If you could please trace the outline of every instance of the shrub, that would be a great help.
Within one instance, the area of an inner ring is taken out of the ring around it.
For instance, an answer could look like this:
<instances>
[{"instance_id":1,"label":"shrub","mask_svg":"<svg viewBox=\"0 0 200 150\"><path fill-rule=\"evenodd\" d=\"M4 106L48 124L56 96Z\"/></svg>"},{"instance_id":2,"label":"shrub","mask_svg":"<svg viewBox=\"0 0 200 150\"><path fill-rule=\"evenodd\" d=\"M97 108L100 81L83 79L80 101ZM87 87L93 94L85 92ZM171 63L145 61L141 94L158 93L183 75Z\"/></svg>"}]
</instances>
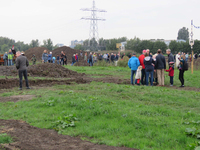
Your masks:
<instances>
[{"instance_id":1,"label":"shrub","mask_svg":"<svg viewBox=\"0 0 200 150\"><path fill-rule=\"evenodd\" d=\"M123 59L118 61L117 66L122 67L128 67L128 63L129 59L127 56L124 56Z\"/></svg>"},{"instance_id":2,"label":"shrub","mask_svg":"<svg viewBox=\"0 0 200 150\"><path fill-rule=\"evenodd\" d=\"M99 66L103 67L112 66L114 64L110 63L107 62L103 60L102 61L98 61L93 64L95 66Z\"/></svg>"}]
</instances>

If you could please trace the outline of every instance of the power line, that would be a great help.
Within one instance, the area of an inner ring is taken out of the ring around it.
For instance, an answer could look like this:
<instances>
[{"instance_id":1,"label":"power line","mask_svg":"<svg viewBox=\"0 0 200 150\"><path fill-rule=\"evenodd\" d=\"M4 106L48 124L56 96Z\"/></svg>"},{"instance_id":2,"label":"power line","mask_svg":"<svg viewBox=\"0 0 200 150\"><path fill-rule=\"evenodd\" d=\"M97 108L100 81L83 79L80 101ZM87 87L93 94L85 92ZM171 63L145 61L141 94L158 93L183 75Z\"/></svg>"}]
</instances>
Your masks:
<instances>
[{"instance_id":1,"label":"power line","mask_svg":"<svg viewBox=\"0 0 200 150\"><path fill-rule=\"evenodd\" d=\"M80 19L89 20L90 20L90 27L89 38L89 42L88 44L91 50L94 50L98 48L96 47L99 41L99 37L98 28L97 21L106 21L106 19L98 17L97 16L97 12L108 12L105 10L96 8L95 5L95 1L93 0L93 4L92 8L83 8L80 10L85 11L89 11L91 12L91 16L89 17L83 17ZM90 45L90 40L92 40L92 45ZM96 42L97 40L97 44L95 44Z\"/></svg>"}]
</instances>

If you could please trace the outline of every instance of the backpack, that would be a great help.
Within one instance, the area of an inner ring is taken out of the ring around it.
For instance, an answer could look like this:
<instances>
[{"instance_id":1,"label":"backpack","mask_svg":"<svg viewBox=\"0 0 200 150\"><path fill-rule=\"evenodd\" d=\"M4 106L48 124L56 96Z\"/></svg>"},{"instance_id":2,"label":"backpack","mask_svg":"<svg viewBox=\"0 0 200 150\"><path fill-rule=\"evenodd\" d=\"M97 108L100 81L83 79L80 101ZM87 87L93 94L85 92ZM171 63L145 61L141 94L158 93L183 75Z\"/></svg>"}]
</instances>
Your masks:
<instances>
[{"instance_id":1,"label":"backpack","mask_svg":"<svg viewBox=\"0 0 200 150\"><path fill-rule=\"evenodd\" d=\"M188 70L188 64L186 60L184 63L183 70L186 71Z\"/></svg>"}]
</instances>

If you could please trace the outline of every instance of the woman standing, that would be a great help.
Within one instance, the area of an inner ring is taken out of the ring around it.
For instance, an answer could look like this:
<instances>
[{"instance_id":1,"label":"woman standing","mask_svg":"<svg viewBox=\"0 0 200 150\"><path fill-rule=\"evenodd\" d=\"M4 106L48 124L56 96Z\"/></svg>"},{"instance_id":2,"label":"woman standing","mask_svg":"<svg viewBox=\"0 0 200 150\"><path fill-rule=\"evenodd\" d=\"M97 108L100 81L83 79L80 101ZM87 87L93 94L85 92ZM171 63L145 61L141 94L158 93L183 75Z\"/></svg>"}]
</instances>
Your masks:
<instances>
[{"instance_id":1,"label":"woman standing","mask_svg":"<svg viewBox=\"0 0 200 150\"><path fill-rule=\"evenodd\" d=\"M179 79L181 83L181 86L179 87L184 87L184 70L185 60L185 56L184 55L180 55L182 56L178 59L180 60L179 67Z\"/></svg>"},{"instance_id":2,"label":"woman standing","mask_svg":"<svg viewBox=\"0 0 200 150\"><path fill-rule=\"evenodd\" d=\"M84 60L87 64L87 53L85 53Z\"/></svg>"},{"instance_id":3,"label":"woman standing","mask_svg":"<svg viewBox=\"0 0 200 150\"><path fill-rule=\"evenodd\" d=\"M148 53L145 53L144 63L145 67L146 77L145 75L146 79L146 86L148 86L148 83L149 75L151 75L151 79L150 77L151 82L151 86L153 86L153 75L154 71L153 60L149 55Z\"/></svg>"},{"instance_id":4,"label":"woman standing","mask_svg":"<svg viewBox=\"0 0 200 150\"><path fill-rule=\"evenodd\" d=\"M48 61L48 55L47 50L44 50L44 53L42 55L42 62L45 63Z\"/></svg>"}]
</instances>

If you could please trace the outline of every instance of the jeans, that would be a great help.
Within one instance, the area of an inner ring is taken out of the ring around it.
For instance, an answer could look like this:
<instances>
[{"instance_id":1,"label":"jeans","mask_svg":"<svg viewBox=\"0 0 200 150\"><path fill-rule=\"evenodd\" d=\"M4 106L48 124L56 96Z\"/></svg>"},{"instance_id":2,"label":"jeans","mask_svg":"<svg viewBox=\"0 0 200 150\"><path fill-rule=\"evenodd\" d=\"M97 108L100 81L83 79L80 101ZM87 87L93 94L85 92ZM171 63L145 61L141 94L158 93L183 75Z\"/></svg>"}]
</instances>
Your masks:
<instances>
[{"instance_id":1,"label":"jeans","mask_svg":"<svg viewBox=\"0 0 200 150\"><path fill-rule=\"evenodd\" d=\"M131 84L133 84L133 77L135 73L136 75L136 70L131 70Z\"/></svg>"},{"instance_id":2,"label":"jeans","mask_svg":"<svg viewBox=\"0 0 200 150\"><path fill-rule=\"evenodd\" d=\"M71 66L73 66L75 63L76 62L72 62Z\"/></svg>"},{"instance_id":3,"label":"jeans","mask_svg":"<svg viewBox=\"0 0 200 150\"><path fill-rule=\"evenodd\" d=\"M26 82L26 87L29 87L27 75L27 70L19 70L19 74L20 84L19 83L21 89L22 87L22 81L23 75Z\"/></svg>"},{"instance_id":4,"label":"jeans","mask_svg":"<svg viewBox=\"0 0 200 150\"><path fill-rule=\"evenodd\" d=\"M146 72L146 84L148 87L149 74L151 75L150 82L152 87L153 85L153 75L154 71L150 71L152 72Z\"/></svg>"},{"instance_id":5,"label":"jeans","mask_svg":"<svg viewBox=\"0 0 200 150\"><path fill-rule=\"evenodd\" d=\"M179 70L179 79L182 85L184 85L184 70Z\"/></svg>"},{"instance_id":6,"label":"jeans","mask_svg":"<svg viewBox=\"0 0 200 150\"><path fill-rule=\"evenodd\" d=\"M8 60L8 66L12 66L12 60Z\"/></svg>"},{"instance_id":7,"label":"jeans","mask_svg":"<svg viewBox=\"0 0 200 150\"><path fill-rule=\"evenodd\" d=\"M175 77L171 76L170 77L170 84L173 85L173 78Z\"/></svg>"},{"instance_id":8,"label":"jeans","mask_svg":"<svg viewBox=\"0 0 200 150\"><path fill-rule=\"evenodd\" d=\"M145 71L145 69L142 69L142 75L141 80L141 84L144 85L146 84Z\"/></svg>"},{"instance_id":9,"label":"jeans","mask_svg":"<svg viewBox=\"0 0 200 150\"><path fill-rule=\"evenodd\" d=\"M7 66L8 60L4 60L4 66Z\"/></svg>"},{"instance_id":10,"label":"jeans","mask_svg":"<svg viewBox=\"0 0 200 150\"><path fill-rule=\"evenodd\" d=\"M59 60L57 60L57 64L59 65Z\"/></svg>"},{"instance_id":11,"label":"jeans","mask_svg":"<svg viewBox=\"0 0 200 150\"><path fill-rule=\"evenodd\" d=\"M94 66L93 65L92 61L89 61L90 66Z\"/></svg>"}]
</instances>

